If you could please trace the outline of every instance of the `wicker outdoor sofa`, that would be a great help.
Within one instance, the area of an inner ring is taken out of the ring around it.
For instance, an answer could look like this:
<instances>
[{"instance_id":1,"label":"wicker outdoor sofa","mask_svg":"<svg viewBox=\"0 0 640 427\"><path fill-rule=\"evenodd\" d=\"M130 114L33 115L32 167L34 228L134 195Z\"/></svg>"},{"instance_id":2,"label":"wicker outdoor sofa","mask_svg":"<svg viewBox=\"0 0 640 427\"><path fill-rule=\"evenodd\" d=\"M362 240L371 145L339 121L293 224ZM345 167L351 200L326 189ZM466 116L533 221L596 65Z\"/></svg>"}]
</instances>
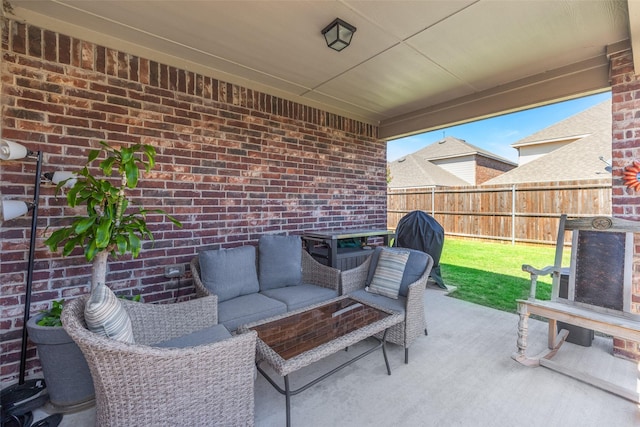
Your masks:
<instances>
[{"instance_id":1,"label":"wicker outdoor sofa","mask_svg":"<svg viewBox=\"0 0 640 427\"><path fill-rule=\"evenodd\" d=\"M218 303L218 320L231 332L235 331L239 326L326 301L340 295L340 271L322 264L317 261L302 248L300 236L264 235L259 240L257 248L249 245L234 248L203 251L191 261L190 265L197 297L212 296L216 298Z\"/></svg>"},{"instance_id":2,"label":"wicker outdoor sofa","mask_svg":"<svg viewBox=\"0 0 640 427\"><path fill-rule=\"evenodd\" d=\"M101 336L87 329L84 315L86 302L89 296L83 296L66 304L61 319L65 330L78 345L86 358L93 378L96 396L96 426L250 426L254 424L254 366L257 334L253 332L232 336L217 323L217 301L215 297L203 298L172 304L149 304L121 300L130 319L135 343L127 343ZM210 329L224 333L219 341L192 346L188 341L179 343L185 336L192 337ZM151 345L164 342L170 348L162 348Z\"/></svg>"}]
</instances>

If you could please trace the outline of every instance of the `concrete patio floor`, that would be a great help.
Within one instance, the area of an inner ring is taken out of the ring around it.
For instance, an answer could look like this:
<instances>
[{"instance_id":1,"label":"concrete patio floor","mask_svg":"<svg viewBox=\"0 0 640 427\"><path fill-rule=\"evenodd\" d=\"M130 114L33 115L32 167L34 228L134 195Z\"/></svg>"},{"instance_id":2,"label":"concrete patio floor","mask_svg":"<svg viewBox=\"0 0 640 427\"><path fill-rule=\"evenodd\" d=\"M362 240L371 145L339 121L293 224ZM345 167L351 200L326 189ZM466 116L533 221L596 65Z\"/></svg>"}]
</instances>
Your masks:
<instances>
[{"instance_id":1,"label":"concrete patio floor","mask_svg":"<svg viewBox=\"0 0 640 427\"><path fill-rule=\"evenodd\" d=\"M403 349L394 345L388 345L392 376L386 374L382 352L373 353L298 395L292 397L292 426L516 426L640 426L640 407L634 403L545 368L528 368L513 361L510 356L515 349L518 316L448 297L443 290L428 288L425 297L429 336L419 338L411 348L409 364L405 366ZM553 360L578 368L592 371L633 389L638 380L638 364L611 356L612 340L597 336L591 348L566 343ZM255 393L255 417L257 426L283 426L285 422L285 399L258 374ZM372 344L366 341L345 351L341 352L291 375L292 388L297 388ZM529 354L543 350L546 344L546 323L532 319L529 323ZM94 425L94 409L66 415L60 425L64 427L85 427ZM42 418L46 413L38 411L34 418Z\"/></svg>"}]
</instances>

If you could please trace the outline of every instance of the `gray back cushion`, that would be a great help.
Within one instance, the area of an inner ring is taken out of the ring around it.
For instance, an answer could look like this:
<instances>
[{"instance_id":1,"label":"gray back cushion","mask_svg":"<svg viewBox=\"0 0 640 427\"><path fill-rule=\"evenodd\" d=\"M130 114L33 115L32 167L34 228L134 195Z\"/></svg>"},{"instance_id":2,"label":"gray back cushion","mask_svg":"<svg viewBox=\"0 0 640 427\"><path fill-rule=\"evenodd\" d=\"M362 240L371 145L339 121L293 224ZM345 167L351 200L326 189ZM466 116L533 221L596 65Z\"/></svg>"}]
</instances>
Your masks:
<instances>
[{"instance_id":1,"label":"gray back cushion","mask_svg":"<svg viewBox=\"0 0 640 427\"><path fill-rule=\"evenodd\" d=\"M265 290L298 285L302 283L302 265L301 267L302 247L301 238L297 236L264 235L259 240L259 255L258 259L259 265L259 275L260 289Z\"/></svg>"},{"instance_id":2,"label":"gray back cushion","mask_svg":"<svg viewBox=\"0 0 640 427\"><path fill-rule=\"evenodd\" d=\"M404 252L409 251L410 254L405 267L399 291L399 295L406 297L408 293L408 286L420 278L426 269L428 262L428 255L424 252L406 248L376 247L372 255L367 277L366 286L370 285L374 275L380 254L382 250L399 251Z\"/></svg>"},{"instance_id":3,"label":"gray back cushion","mask_svg":"<svg viewBox=\"0 0 640 427\"><path fill-rule=\"evenodd\" d=\"M201 279L206 288L218 296L220 302L228 300L239 296L259 292L259 287L256 269L255 247L250 245L234 248L204 251L199 254L199 261L200 265Z\"/></svg>"}]
</instances>

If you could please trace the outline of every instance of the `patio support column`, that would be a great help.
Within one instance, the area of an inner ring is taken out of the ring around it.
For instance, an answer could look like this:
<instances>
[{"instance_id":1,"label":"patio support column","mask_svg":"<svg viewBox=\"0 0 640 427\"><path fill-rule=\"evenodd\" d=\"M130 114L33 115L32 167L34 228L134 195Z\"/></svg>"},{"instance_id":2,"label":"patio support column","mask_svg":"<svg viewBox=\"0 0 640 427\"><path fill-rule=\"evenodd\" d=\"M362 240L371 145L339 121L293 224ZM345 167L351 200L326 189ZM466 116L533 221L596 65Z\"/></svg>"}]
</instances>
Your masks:
<instances>
[{"instance_id":1,"label":"patio support column","mask_svg":"<svg viewBox=\"0 0 640 427\"><path fill-rule=\"evenodd\" d=\"M610 62L610 74L612 93L612 207L613 216L632 220L640 221L640 194L625 187L621 178L624 167L628 165L634 160L640 160L640 70L634 70L632 53L630 47L622 46L616 50L611 49L608 53ZM640 246L640 236L636 235L632 287L632 312L640 313L640 255L637 250ZM640 343L614 338L614 353L619 356L630 359L640 361Z\"/></svg>"}]
</instances>

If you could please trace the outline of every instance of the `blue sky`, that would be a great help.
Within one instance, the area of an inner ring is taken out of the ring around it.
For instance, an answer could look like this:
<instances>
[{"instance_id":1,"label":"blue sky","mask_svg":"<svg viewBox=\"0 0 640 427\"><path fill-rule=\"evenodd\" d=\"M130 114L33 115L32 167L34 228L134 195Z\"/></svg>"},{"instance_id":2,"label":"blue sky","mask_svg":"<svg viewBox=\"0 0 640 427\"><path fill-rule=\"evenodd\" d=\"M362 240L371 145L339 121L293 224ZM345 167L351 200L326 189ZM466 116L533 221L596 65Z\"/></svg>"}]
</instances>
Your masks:
<instances>
[{"instance_id":1,"label":"blue sky","mask_svg":"<svg viewBox=\"0 0 640 427\"><path fill-rule=\"evenodd\" d=\"M553 124L601 102L611 97L611 93L607 92L581 98L491 118L390 141L387 144L387 160L392 161L418 150L447 136L455 137L517 163L517 150L511 147L513 143Z\"/></svg>"}]
</instances>

